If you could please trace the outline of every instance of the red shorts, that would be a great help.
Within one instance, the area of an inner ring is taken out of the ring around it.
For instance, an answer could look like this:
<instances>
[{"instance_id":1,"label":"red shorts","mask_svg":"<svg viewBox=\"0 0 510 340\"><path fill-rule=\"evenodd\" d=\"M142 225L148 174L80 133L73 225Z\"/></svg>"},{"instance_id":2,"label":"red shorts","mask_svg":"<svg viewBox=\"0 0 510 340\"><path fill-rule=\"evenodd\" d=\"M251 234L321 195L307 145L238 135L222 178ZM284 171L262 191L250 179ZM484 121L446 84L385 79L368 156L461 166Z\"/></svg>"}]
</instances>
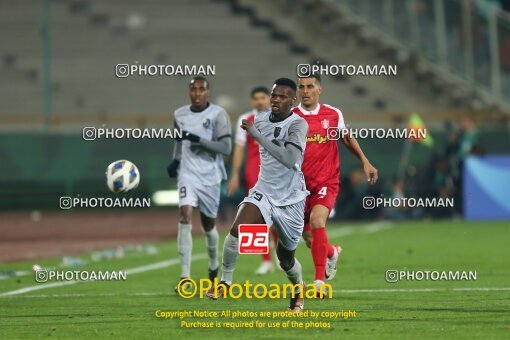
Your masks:
<instances>
[{"instance_id":1,"label":"red shorts","mask_svg":"<svg viewBox=\"0 0 510 340\"><path fill-rule=\"evenodd\" d=\"M304 216L304 227L303 231L310 231L310 215L313 207L317 205L321 205L327 207L330 213L333 208L334 208L337 196L339 191L340 185L339 183L324 183L324 184L316 186L313 190L309 189L310 195L306 199L305 211Z\"/></svg>"}]
</instances>

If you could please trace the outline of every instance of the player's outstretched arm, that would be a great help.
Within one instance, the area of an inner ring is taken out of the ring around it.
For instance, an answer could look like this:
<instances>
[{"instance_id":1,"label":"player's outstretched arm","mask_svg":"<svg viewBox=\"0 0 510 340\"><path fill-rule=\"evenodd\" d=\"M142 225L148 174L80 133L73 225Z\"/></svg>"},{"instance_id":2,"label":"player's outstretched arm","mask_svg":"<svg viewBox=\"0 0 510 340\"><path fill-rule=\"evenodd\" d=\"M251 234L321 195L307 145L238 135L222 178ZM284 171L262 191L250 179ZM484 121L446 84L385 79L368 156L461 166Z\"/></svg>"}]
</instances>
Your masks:
<instances>
[{"instance_id":1,"label":"player's outstretched arm","mask_svg":"<svg viewBox=\"0 0 510 340\"><path fill-rule=\"evenodd\" d=\"M182 151L182 142L176 140L174 144L173 153L173 160L181 161Z\"/></svg>"},{"instance_id":2,"label":"player's outstretched arm","mask_svg":"<svg viewBox=\"0 0 510 340\"><path fill-rule=\"evenodd\" d=\"M372 185L376 183L378 179L378 170L370 163L368 159L363 152L360 145L355 138L349 135L347 135L341 139L342 144L344 144L348 150L358 158L362 163L363 169L365 174Z\"/></svg>"},{"instance_id":3,"label":"player's outstretched arm","mask_svg":"<svg viewBox=\"0 0 510 340\"><path fill-rule=\"evenodd\" d=\"M192 142L198 143L208 150L226 155L230 154L232 150L231 133L231 127L230 120L227 113L224 110L217 115L215 123L214 135L217 136L217 140L209 140L205 139L193 134L183 130L183 135L182 139L186 139Z\"/></svg>"},{"instance_id":4,"label":"player's outstretched arm","mask_svg":"<svg viewBox=\"0 0 510 340\"><path fill-rule=\"evenodd\" d=\"M276 144L276 140L272 141L261 134L251 121L247 120L243 120L243 126L257 142L261 145L274 157L286 167L290 169L294 166L298 158L303 152L306 142L306 138L308 131L308 124L303 120L295 120L289 127L289 134L287 140L283 146Z\"/></svg>"}]
</instances>

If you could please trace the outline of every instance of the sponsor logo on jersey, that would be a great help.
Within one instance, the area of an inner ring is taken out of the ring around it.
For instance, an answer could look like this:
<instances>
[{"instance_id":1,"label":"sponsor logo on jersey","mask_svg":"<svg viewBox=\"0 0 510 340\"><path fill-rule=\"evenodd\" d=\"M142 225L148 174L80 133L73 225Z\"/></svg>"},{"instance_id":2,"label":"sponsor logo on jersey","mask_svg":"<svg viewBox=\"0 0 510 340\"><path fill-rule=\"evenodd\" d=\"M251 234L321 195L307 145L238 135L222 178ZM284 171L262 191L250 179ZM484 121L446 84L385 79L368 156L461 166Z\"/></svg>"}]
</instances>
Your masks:
<instances>
[{"instance_id":1,"label":"sponsor logo on jersey","mask_svg":"<svg viewBox=\"0 0 510 340\"><path fill-rule=\"evenodd\" d=\"M322 144L328 142L329 138L329 136L328 135L324 135L324 136L319 133L317 133L312 136L308 136L307 138L307 142L309 143L316 142L320 144Z\"/></svg>"}]
</instances>

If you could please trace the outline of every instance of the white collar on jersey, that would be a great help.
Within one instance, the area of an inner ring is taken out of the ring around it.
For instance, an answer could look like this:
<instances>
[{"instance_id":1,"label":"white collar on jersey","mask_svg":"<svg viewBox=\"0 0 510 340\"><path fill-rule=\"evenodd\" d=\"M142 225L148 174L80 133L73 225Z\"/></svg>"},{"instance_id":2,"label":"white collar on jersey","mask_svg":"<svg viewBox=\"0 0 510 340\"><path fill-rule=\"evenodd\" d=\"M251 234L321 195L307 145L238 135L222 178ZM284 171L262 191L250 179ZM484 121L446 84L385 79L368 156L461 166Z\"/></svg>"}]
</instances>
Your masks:
<instances>
[{"instance_id":1,"label":"white collar on jersey","mask_svg":"<svg viewBox=\"0 0 510 340\"><path fill-rule=\"evenodd\" d=\"M317 106L314 110L310 111L307 110L302 107L301 102L298 106L298 109L305 115L317 115L319 112L321 106L319 103Z\"/></svg>"}]
</instances>

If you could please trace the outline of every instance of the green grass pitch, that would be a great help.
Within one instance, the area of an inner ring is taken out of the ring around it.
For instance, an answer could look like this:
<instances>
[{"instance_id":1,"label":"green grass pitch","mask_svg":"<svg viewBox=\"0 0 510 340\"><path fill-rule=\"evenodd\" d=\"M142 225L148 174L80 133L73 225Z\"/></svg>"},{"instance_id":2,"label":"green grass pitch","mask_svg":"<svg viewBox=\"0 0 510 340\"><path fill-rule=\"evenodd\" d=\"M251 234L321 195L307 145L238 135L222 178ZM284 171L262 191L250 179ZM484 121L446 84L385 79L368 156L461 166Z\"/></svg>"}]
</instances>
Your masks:
<instances>
[{"instance_id":1,"label":"green grass pitch","mask_svg":"<svg viewBox=\"0 0 510 340\"><path fill-rule=\"evenodd\" d=\"M32 290L36 285L32 274L0 280L0 338L10 339L47 337L66 338L114 337L119 338L157 338L178 336L184 339L209 338L266 338L317 339L347 337L360 338L504 338L508 339L510 334L510 226L508 222L472 223L458 221L358 224L342 223L329 225L330 240L343 246L337 277L331 282L334 288L333 299L305 301L305 310L322 311L357 311L357 318L329 320L331 327L306 329L290 328L197 329L181 328L179 319L157 319L154 311L200 310L285 311L288 300L231 299L214 301L199 298L185 299L179 297L172 291L180 272L179 265L172 261L149 268L145 266L178 257L175 240L157 244L158 254L132 253L121 259L114 259L88 264L79 270L119 270L143 267L141 271L129 274L126 281L112 282L89 282ZM414 281L391 283L385 282L385 272L390 269L407 270L469 270L477 272L477 281ZM236 282L286 283L286 278L281 271L259 278L252 274L259 264L260 255L245 255L240 257L235 274ZM296 254L303 265L305 280L310 283L314 278L310 251L301 243ZM202 257L192 263L192 272L196 279L206 275L207 260ZM0 264L0 271L30 269L33 263ZM205 253L204 237L194 237L193 254ZM61 259L40 260L41 266L55 266ZM4 294L28 287L24 293L13 295ZM281 318L273 320L259 320L273 322L289 320Z\"/></svg>"}]
</instances>

